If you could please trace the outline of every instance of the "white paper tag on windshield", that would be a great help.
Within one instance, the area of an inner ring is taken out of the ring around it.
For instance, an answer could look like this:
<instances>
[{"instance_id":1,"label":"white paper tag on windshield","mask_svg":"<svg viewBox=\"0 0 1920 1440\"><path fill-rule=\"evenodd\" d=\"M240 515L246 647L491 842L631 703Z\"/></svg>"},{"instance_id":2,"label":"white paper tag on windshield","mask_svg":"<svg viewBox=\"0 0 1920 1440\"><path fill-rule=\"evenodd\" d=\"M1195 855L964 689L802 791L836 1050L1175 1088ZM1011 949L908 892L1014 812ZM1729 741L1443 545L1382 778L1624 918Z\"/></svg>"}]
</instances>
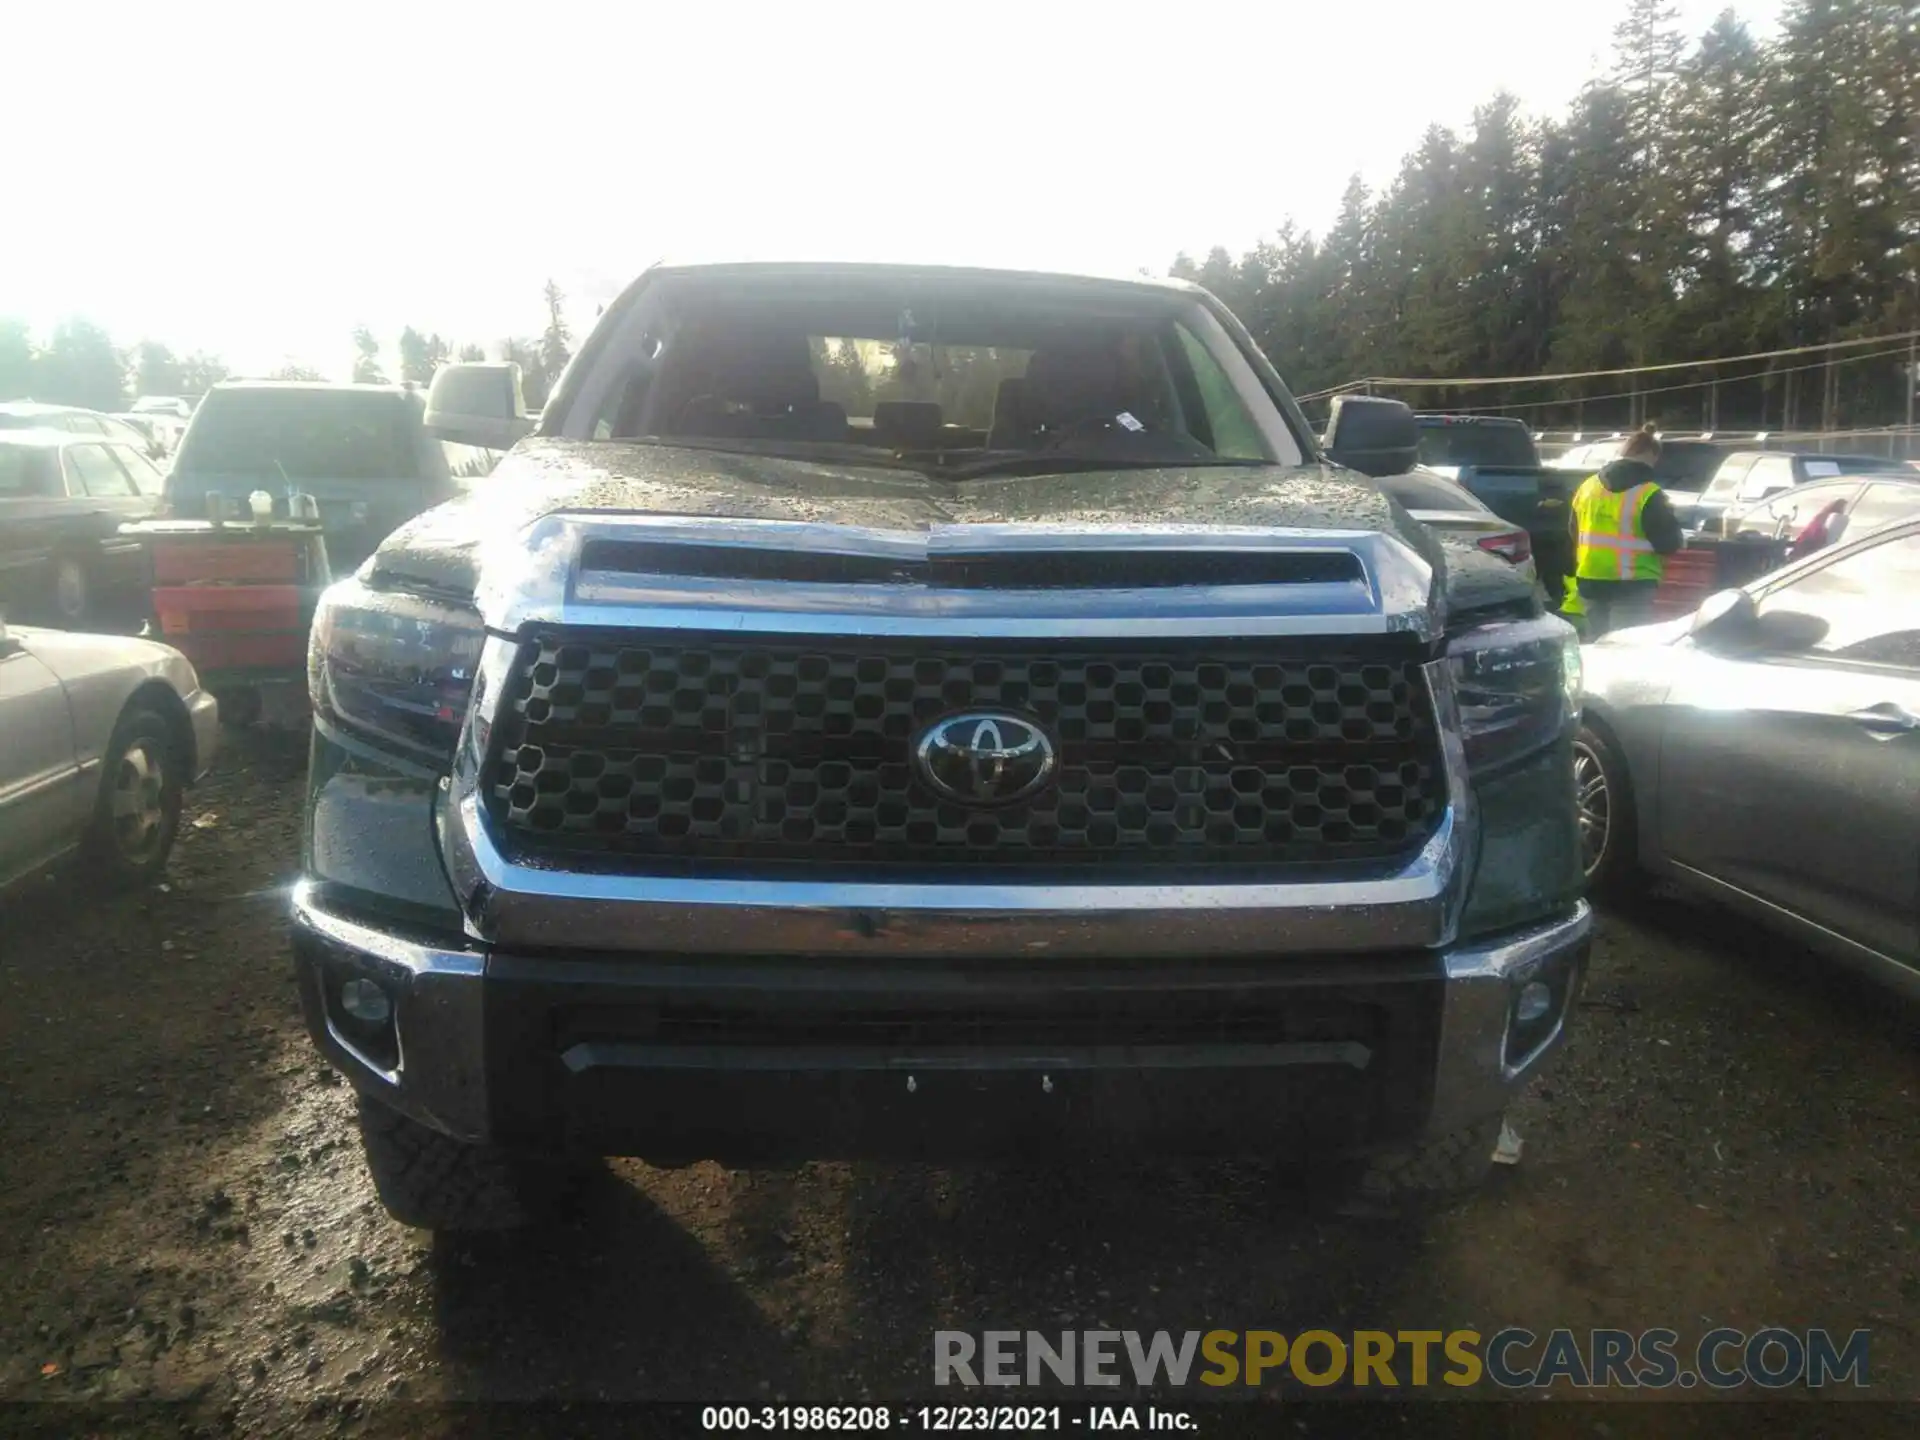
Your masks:
<instances>
[{"instance_id":1,"label":"white paper tag on windshield","mask_svg":"<svg viewBox=\"0 0 1920 1440\"><path fill-rule=\"evenodd\" d=\"M1117 422L1124 428L1132 432L1142 432L1147 427L1129 412L1121 412L1115 417Z\"/></svg>"}]
</instances>

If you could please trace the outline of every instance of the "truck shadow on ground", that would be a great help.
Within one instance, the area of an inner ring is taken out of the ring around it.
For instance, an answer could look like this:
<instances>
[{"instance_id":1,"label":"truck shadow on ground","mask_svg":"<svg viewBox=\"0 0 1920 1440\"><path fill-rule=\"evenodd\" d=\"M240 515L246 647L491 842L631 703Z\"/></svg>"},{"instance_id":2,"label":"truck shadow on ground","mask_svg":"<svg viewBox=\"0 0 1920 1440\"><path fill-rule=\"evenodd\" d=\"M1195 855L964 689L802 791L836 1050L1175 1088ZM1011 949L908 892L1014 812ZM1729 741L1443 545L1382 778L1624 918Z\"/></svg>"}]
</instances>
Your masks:
<instances>
[{"instance_id":1,"label":"truck shadow on ground","mask_svg":"<svg viewBox=\"0 0 1920 1440\"><path fill-rule=\"evenodd\" d=\"M725 1263L625 1177L608 1171L584 1182L554 1224L522 1235L465 1239L437 1238L429 1261L440 1358L453 1368L448 1398L497 1400L697 1398L763 1401L789 1387L780 1332ZM743 1387L738 1356L752 1356L758 1387Z\"/></svg>"},{"instance_id":2,"label":"truck shadow on ground","mask_svg":"<svg viewBox=\"0 0 1920 1440\"><path fill-rule=\"evenodd\" d=\"M431 1268L441 1356L457 1369L454 1394L727 1400L895 1398L933 1394L934 1331L1235 1328L1325 1325L1395 1287L1421 1250L1424 1225L1407 1220L1357 1226L1327 1216L1325 1195L1264 1165L1145 1166L1108 1161L1081 1165L972 1167L812 1165L790 1172L731 1173L709 1165L671 1173L624 1166L588 1190L569 1224L513 1241L437 1244Z\"/></svg>"}]
</instances>

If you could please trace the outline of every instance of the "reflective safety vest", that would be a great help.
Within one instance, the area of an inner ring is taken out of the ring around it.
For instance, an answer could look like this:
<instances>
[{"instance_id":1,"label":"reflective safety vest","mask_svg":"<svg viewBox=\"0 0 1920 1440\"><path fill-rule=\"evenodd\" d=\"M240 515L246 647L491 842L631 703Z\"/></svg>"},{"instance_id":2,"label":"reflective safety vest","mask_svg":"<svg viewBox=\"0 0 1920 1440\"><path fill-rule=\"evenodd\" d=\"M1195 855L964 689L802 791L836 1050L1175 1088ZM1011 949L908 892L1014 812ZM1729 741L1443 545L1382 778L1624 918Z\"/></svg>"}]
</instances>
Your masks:
<instances>
[{"instance_id":1,"label":"reflective safety vest","mask_svg":"<svg viewBox=\"0 0 1920 1440\"><path fill-rule=\"evenodd\" d=\"M1663 560L1645 535L1641 524L1644 508L1660 487L1650 481L1615 493L1596 475L1585 480L1571 500L1577 527L1577 556L1575 570L1577 578L1614 581L1645 580L1657 581L1663 576Z\"/></svg>"},{"instance_id":2,"label":"reflective safety vest","mask_svg":"<svg viewBox=\"0 0 1920 1440\"><path fill-rule=\"evenodd\" d=\"M1580 598L1575 577L1570 575L1564 578L1564 597L1560 608L1563 615L1584 615L1584 607Z\"/></svg>"}]
</instances>

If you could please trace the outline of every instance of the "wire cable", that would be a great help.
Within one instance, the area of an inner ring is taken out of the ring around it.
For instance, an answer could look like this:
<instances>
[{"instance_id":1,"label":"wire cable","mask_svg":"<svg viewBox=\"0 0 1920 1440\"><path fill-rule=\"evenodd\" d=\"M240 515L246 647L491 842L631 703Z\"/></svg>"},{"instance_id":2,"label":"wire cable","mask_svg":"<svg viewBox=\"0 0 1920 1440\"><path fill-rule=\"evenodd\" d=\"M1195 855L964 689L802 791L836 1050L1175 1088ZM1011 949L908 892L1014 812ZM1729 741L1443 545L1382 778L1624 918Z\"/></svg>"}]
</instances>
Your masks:
<instances>
[{"instance_id":1,"label":"wire cable","mask_svg":"<svg viewBox=\"0 0 1920 1440\"><path fill-rule=\"evenodd\" d=\"M1715 385L1732 385L1768 377L1824 369L1828 364L1841 365L1907 355L1906 347L1860 355L1851 355L1807 364L1748 372L1744 374L1606 394L1538 401L1514 402L1497 406L1471 406L1449 407L1448 413L1471 414L1491 414L1548 408L1563 408L1575 405L1656 395L1703 388Z\"/></svg>"},{"instance_id":2,"label":"wire cable","mask_svg":"<svg viewBox=\"0 0 1920 1440\"><path fill-rule=\"evenodd\" d=\"M1461 387L1547 383L1691 370L1885 344L1920 340L1920 329L1895 333L1731 356L1610 369L1520 376L1454 378L1369 376L1295 398L1302 402L1322 399L1372 386L1403 388Z\"/></svg>"}]
</instances>

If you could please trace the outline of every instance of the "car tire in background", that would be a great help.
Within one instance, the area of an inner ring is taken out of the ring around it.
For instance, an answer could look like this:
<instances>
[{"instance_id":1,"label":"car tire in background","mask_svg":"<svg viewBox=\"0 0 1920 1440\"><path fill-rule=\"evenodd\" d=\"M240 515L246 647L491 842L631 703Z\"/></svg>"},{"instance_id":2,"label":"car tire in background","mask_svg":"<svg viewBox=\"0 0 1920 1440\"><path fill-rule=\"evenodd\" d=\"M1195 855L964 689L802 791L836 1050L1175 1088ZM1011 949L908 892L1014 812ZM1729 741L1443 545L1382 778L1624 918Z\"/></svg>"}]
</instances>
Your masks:
<instances>
[{"instance_id":1,"label":"car tire in background","mask_svg":"<svg viewBox=\"0 0 1920 1440\"><path fill-rule=\"evenodd\" d=\"M219 720L222 725L236 729L245 729L255 724L263 713L263 704L260 689L252 686L240 686L231 688L221 687L214 692L219 706Z\"/></svg>"},{"instance_id":2,"label":"car tire in background","mask_svg":"<svg viewBox=\"0 0 1920 1440\"><path fill-rule=\"evenodd\" d=\"M94 612L94 588L89 568L84 560L77 556L69 554L55 557L50 578L47 605L56 624L63 629L82 630L91 622Z\"/></svg>"},{"instance_id":3,"label":"car tire in background","mask_svg":"<svg viewBox=\"0 0 1920 1440\"><path fill-rule=\"evenodd\" d=\"M368 1168L382 1206L402 1225L452 1234L498 1232L524 1228L555 1213L599 1163L552 1161L516 1155L488 1145L462 1143L425 1126L364 1095L359 1099L358 1123Z\"/></svg>"},{"instance_id":4,"label":"car tire in background","mask_svg":"<svg viewBox=\"0 0 1920 1440\"><path fill-rule=\"evenodd\" d=\"M1637 837L1631 782L1612 737L1591 726L1583 724L1574 741L1574 776L1579 820L1582 861L1589 890L1599 894L1618 894L1631 888L1638 878Z\"/></svg>"},{"instance_id":5,"label":"car tire in background","mask_svg":"<svg viewBox=\"0 0 1920 1440\"><path fill-rule=\"evenodd\" d=\"M89 859L109 884L124 887L150 883L164 871L179 829L187 769L178 734L165 715L137 699L121 714L102 764L100 788L86 846Z\"/></svg>"}]
</instances>

